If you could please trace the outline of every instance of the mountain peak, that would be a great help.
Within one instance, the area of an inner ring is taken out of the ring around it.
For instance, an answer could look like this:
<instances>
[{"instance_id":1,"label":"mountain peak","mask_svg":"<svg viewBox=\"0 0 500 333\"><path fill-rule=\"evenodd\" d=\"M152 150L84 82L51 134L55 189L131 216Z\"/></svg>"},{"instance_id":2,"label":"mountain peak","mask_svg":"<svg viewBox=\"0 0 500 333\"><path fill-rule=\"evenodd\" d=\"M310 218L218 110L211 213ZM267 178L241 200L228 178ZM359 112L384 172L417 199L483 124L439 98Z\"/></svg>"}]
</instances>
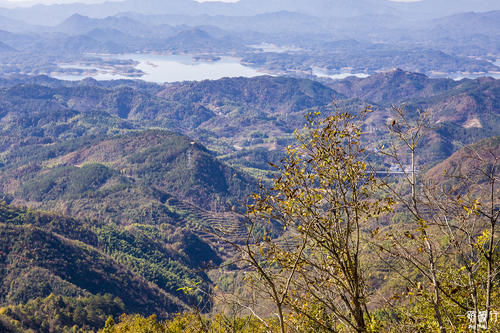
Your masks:
<instances>
[{"instance_id":1,"label":"mountain peak","mask_svg":"<svg viewBox=\"0 0 500 333\"><path fill-rule=\"evenodd\" d=\"M76 13L72 15L65 20L66 21L70 22L73 21L90 20L90 18L88 16L82 15L78 13Z\"/></svg>"},{"instance_id":2,"label":"mountain peak","mask_svg":"<svg viewBox=\"0 0 500 333\"><path fill-rule=\"evenodd\" d=\"M431 79L424 74L407 71L399 68L395 68L389 71L373 75L367 78L360 78L352 77L334 83L330 85L331 87L339 92L351 97L356 97L370 101L379 104L383 104L388 101L401 101L415 97L426 97L454 86L456 82L450 79ZM441 84L435 84L438 80Z\"/></svg>"}]
</instances>

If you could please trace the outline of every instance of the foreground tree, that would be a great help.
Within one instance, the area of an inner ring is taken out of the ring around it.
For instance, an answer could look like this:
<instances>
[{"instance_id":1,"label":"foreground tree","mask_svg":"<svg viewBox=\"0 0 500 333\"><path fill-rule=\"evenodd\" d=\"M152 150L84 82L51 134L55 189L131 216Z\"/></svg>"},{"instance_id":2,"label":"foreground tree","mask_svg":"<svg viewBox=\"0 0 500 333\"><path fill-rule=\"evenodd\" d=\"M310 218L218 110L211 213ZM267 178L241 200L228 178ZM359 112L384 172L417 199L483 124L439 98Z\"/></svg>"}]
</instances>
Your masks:
<instances>
[{"instance_id":1,"label":"foreground tree","mask_svg":"<svg viewBox=\"0 0 500 333\"><path fill-rule=\"evenodd\" d=\"M406 286L406 292L396 295L396 299L406 298L414 307L409 309L415 312L406 318L411 318L399 330L414 331L420 329L435 329L443 333L449 331L466 331L469 327L476 332L482 329L487 329L493 304L493 295L498 295L498 237L496 227L500 212L499 190L496 185L498 181L499 140L494 139L488 144L480 143L461 149L458 159L444 169L439 167L430 171L426 177L421 173L417 175L417 160L422 141L428 136L431 123L429 115L420 112L412 121L402 105L394 108L394 116L388 130L395 138L394 144L384 153L402 169L403 176L399 181L389 180L384 182L384 189L397 200L396 213L406 216L402 223L391 225L386 232L380 233L372 243L381 251L381 260ZM480 315L484 314L484 323L480 323ZM431 320L425 316L432 312Z\"/></svg>"},{"instance_id":2,"label":"foreground tree","mask_svg":"<svg viewBox=\"0 0 500 333\"><path fill-rule=\"evenodd\" d=\"M249 207L250 233L245 246L239 246L243 259L253 270L255 283L275 304L282 332L287 330L321 332L349 331L365 332L369 329L371 318L367 305L368 301L366 272L370 265L362 261L363 253L368 250L367 243L363 241L364 230L382 214L391 210L392 200L376 198L378 182L367 170L365 151L361 146L361 123L368 109L356 116L346 113L338 113L320 120L317 113L309 116L307 126L297 135L298 145L287 149L287 156L278 168L279 175L270 189L262 188L261 193L254 196L255 203ZM267 234L255 233L255 229L260 229L266 224L280 227L285 233L277 239Z\"/></svg>"}]
</instances>

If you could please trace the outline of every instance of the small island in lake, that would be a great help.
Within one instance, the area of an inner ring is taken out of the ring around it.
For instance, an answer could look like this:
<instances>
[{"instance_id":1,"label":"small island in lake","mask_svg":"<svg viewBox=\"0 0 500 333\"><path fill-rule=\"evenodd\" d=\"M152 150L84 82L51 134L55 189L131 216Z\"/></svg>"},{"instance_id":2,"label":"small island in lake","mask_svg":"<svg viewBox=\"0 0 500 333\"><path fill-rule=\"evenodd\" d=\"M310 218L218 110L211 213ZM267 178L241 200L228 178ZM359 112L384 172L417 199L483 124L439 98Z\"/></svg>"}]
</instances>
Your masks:
<instances>
[{"instance_id":1,"label":"small island in lake","mask_svg":"<svg viewBox=\"0 0 500 333\"><path fill-rule=\"evenodd\" d=\"M221 57L214 55L200 54L202 55L194 55L192 58L194 62L217 62L221 60Z\"/></svg>"}]
</instances>

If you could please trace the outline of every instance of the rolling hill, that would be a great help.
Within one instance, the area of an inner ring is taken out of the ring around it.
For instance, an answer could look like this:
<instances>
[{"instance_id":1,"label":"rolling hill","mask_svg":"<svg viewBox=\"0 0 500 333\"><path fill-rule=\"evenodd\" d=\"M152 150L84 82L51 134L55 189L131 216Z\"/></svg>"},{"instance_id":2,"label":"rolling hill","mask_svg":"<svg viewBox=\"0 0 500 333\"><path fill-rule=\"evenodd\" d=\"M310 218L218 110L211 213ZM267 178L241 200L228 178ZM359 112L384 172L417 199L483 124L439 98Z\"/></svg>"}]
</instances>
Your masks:
<instances>
[{"instance_id":1,"label":"rolling hill","mask_svg":"<svg viewBox=\"0 0 500 333\"><path fill-rule=\"evenodd\" d=\"M166 233L154 231L151 226L137 225L126 229L88 219L82 220L9 206L3 202L0 206L0 291L0 319L9 318L22 322L20 327L31 328L26 321L33 315L30 309L34 302L47 302L47 297L62 297L68 304L80 302L80 311L92 311L88 306L104 293L108 295L97 321L94 315L76 314L77 308L67 309L62 317L53 318L57 324L65 321L68 327L93 324L93 329L102 326L107 315L128 312L165 314L179 311L191 304L207 301L202 294L187 295L178 290L193 281L198 281L207 287L208 278L201 272L193 272L191 267L198 267L205 260L216 262L220 260L207 244L187 231L181 234L170 233L168 242L162 236ZM30 321L48 321L50 313L46 313ZM29 304L19 314L18 304ZM190 252L193 247L203 249L202 253Z\"/></svg>"},{"instance_id":2,"label":"rolling hill","mask_svg":"<svg viewBox=\"0 0 500 333\"><path fill-rule=\"evenodd\" d=\"M2 81L4 88L0 90L0 124L4 130L0 144L9 160L22 164L30 159L32 154L48 160L42 153L55 157L67 151L65 140L97 142L107 136L120 134L131 130L158 127L175 131L188 135L197 142L207 146L226 162L240 167L260 177L260 171L269 169L264 160L269 157L280 159L279 151L293 141L293 131L303 126L307 112L314 111L332 112L334 100L340 108L356 112L369 103L374 104L374 112L369 116L367 126L380 132L372 140L377 141L384 132L386 122L391 116L390 105L404 103L411 114L418 109L431 112L434 119L439 125L429 137L427 162L432 163L447 157L461 146L494 135L499 131L498 111L499 81L487 78L472 80L431 79L421 74L395 70L362 79L352 77L329 84L334 89L310 80L267 76L252 78L227 78L213 81L187 82L159 85L130 81L100 82L89 80L74 83L55 80L45 77L27 78L25 84L22 77ZM48 149L34 148L44 146Z\"/></svg>"},{"instance_id":3,"label":"rolling hill","mask_svg":"<svg viewBox=\"0 0 500 333\"><path fill-rule=\"evenodd\" d=\"M488 178L484 175L494 170L495 164L499 162L494 160L500 155L500 136L494 136L463 147L448 158L444 160L426 172L425 176L425 180L437 184L445 185L449 188L453 188L458 193L464 194L466 190L472 194L476 194L477 189L484 187L485 183L488 184Z\"/></svg>"},{"instance_id":4,"label":"rolling hill","mask_svg":"<svg viewBox=\"0 0 500 333\"><path fill-rule=\"evenodd\" d=\"M19 196L27 203L40 203L47 209L53 200L67 202L72 199L79 200L83 206L80 211L71 211L71 215L85 215L85 207L96 207L103 198L122 197L123 203L117 202L114 209L126 216L117 216L118 220L127 221L131 219L125 212L134 210L141 201L137 198L133 201L132 196L142 192L145 187L151 187L166 193L174 193L178 199L187 201L209 210L216 202L225 207L230 207L237 203L238 198L244 199L255 186L252 179L232 169L218 161L201 145L191 142L188 138L164 131L131 132L132 133L104 139L43 161L36 166L32 164L28 171L24 165L10 171L3 179L16 179L20 186L17 190L12 191L13 187L11 182L9 192L15 196ZM123 210L116 209L126 203L130 208Z\"/></svg>"}]
</instances>

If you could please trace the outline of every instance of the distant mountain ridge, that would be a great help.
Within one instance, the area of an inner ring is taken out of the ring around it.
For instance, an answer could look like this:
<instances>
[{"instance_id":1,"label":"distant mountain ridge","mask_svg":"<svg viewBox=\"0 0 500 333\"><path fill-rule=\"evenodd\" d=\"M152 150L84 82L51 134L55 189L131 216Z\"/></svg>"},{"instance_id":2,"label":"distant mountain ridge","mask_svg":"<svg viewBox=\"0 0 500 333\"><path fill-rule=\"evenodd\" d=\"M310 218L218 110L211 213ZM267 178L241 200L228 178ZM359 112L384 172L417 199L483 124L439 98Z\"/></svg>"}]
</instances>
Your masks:
<instances>
[{"instance_id":1,"label":"distant mountain ridge","mask_svg":"<svg viewBox=\"0 0 500 333\"><path fill-rule=\"evenodd\" d=\"M448 90L460 84L452 79L432 79L423 74L408 72L400 69L396 69L388 72L376 74L366 78L359 78L352 76L343 80L332 82L329 86L347 96L359 98L370 102L388 104L402 102L418 98L426 98Z\"/></svg>"},{"instance_id":2,"label":"distant mountain ridge","mask_svg":"<svg viewBox=\"0 0 500 333\"><path fill-rule=\"evenodd\" d=\"M16 20L8 17L9 16L0 16L0 30L4 30L14 32L24 32L32 30L34 27L31 25L20 20Z\"/></svg>"},{"instance_id":3,"label":"distant mountain ridge","mask_svg":"<svg viewBox=\"0 0 500 333\"><path fill-rule=\"evenodd\" d=\"M0 52L10 52L15 51L15 49L6 44L2 42L0 42Z\"/></svg>"},{"instance_id":4,"label":"distant mountain ridge","mask_svg":"<svg viewBox=\"0 0 500 333\"><path fill-rule=\"evenodd\" d=\"M368 103L374 104L377 110L370 116L376 127L383 128L392 104L406 103L411 112L418 109L432 111L434 119L440 122L441 127L437 133L444 145L432 147L439 153L432 158L444 158L457 149L451 142L466 144L495 134L500 128L499 109L500 81L489 78L456 81L449 79L432 79L424 75L400 70L393 70L363 79L352 77L330 83L330 88L312 80L265 76L253 78L229 78L211 81L173 83L165 86L131 81L101 82L90 80L79 82L67 82L50 79L46 77L29 78L37 84L11 86L0 93L3 104L0 110L4 120L20 117L25 112L31 121L42 125L41 129L18 128L24 133L25 139L35 142L54 140L63 133L71 133L76 128L81 134L106 133L104 126L112 125L117 131L150 126L159 126L189 135L215 150L222 149L226 154L227 161L238 161L267 168L253 160L246 161L241 157L263 148L268 154L285 146L293 130L303 126L305 113L312 111L331 112L332 102L336 102L347 110L356 112ZM68 111L68 119L80 119L56 128L44 125L46 117L41 117L43 109L59 117ZM3 145L13 150L19 144L7 135ZM17 105L18 114L11 113L13 102ZM222 147L220 141L226 140Z\"/></svg>"},{"instance_id":5,"label":"distant mountain ridge","mask_svg":"<svg viewBox=\"0 0 500 333\"><path fill-rule=\"evenodd\" d=\"M409 71L425 73L429 75L479 75L483 73L494 73L500 70L494 63L500 51L500 19L497 11L485 12L442 13L454 16L425 15L410 19L404 8L409 11L429 3L425 0L419 3L405 4L380 0L366 0L362 3L339 1L332 4L323 0L314 0L312 4L301 0L292 1L286 6L278 1L250 6L250 2L226 3L202 3L186 0L171 2L146 2L139 5L132 0L119 3L121 7L117 12L117 3L45 6L18 9L20 13L34 15L24 17L26 31L21 30L23 23L16 19L17 12L5 13L4 28L14 27L13 33L0 32L0 41L16 50L0 53L3 73L16 73L62 75L95 74L103 67L105 71L138 77L143 73L130 60L127 64L102 58L102 54L147 53L190 54L206 56L230 56L240 58L243 64L271 74L285 74L308 78L316 74L316 67L329 76L347 71L372 74L399 67ZM51 17L48 26L35 25L35 19ZM344 40L358 41L357 45L341 45ZM61 20L54 19L60 9ZM68 63L79 67L66 67ZM268 44L271 48L259 48Z\"/></svg>"},{"instance_id":6,"label":"distant mountain ridge","mask_svg":"<svg viewBox=\"0 0 500 333\"><path fill-rule=\"evenodd\" d=\"M452 122L456 125L466 128L486 128L492 125L495 129L500 123L500 80L486 77L473 80L465 79L458 81L447 79L432 79L422 74L406 72L398 69L389 72L377 74L366 78L358 78L352 77L330 84L331 87L350 97L359 98L366 101L386 106L394 104L406 103L410 108L431 111L434 116L434 120L438 122Z\"/></svg>"},{"instance_id":7,"label":"distant mountain ridge","mask_svg":"<svg viewBox=\"0 0 500 333\"><path fill-rule=\"evenodd\" d=\"M323 17L352 17L369 14L376 15L383 15L390 14L395 12L402 16L424 18L431 18L456 14L456 13L476 10L481 11L500 10L498 2L491 0L469 1L463 0L455 1L453 6L449 6L449 2L445 0L433 1L427 0L411 3L394 2L386 0L362 0L354 2L347 2L340 0L315 0L311 1L299 0L291 0L286 2L274 0L270 1L242 0L236 3L208 2L199 3L193 0L172 0L168 1L150 0L128 0L121 2L108 2L100 4L70 4L45 6L40 5L30 8L1 9L0 14L12 18L23 20L34 24L51 25L55 22L60 21L76 13L101 18L114 15L126 11L149 14L200 15L204 14L213 15L242 16L259 14L286 10L311 15ZM47 21L42 17L51 17L51 21Z\"/></svg>"},{"instance_id":8,"label":"distant mountain ridge","mask_svg":"<svg viewBox=\"0 0 500 333\"><path fill-rule=\"evenodd\" d=\"M116 17L112 16L100 19L92 18L78 14L74 14L55 27L56 31L62 31L69 34L85 34L95 29L115 29L131 35L137 35L139 36L151 32L151 28L141 23L126 17Z\"/></svg>"},{"instance_id":9,"label":"distant mountain ridge","mask_svg":"<svg viewBox=\"0 0 500 333\"><path fill-rule=\"evenodd\" d=\"M500 34L500 24L498 23L500 19L500 10L483 12L466 12L432 20L431 23L434 29L438 27L452 31L456 31L455 34L464 33L472 35L481 33L496 34Z\"/></svg>"}]
</instances>

